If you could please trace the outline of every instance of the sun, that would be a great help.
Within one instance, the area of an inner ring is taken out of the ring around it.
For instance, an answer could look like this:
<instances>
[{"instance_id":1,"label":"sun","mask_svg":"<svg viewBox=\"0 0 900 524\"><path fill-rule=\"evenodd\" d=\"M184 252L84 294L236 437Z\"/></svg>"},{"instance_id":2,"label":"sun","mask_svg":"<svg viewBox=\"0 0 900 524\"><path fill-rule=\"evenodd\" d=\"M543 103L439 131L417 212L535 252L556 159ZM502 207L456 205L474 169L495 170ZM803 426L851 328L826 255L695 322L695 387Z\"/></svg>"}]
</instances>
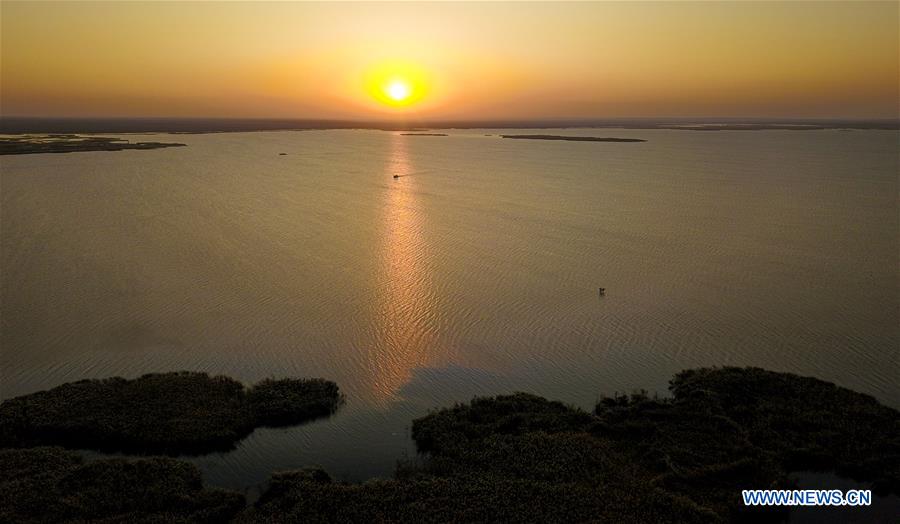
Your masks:
<instances>
[{"instance_id":1,"label":"sun","mask_svg":"<svg viewBox=\"0 0 900 524\"><path fill-rule=\"evenodd\" d=\"M428 94L430 85L429 76L420 65L406 61L393 60L373 64L364 76L363 83L365 91L381 105L394 111L410 111L415 109Z\"/></svg>"},{"instance_id":2,"label":"sun","mask_svg":"<svg viewBox=\"0 0 900 524\"><path fill-rule=\"evenodd\" d=\"M372 86L370 90L376 99L386 105L396 108L404 108L413 104L422 98L423 85L412 77L408 75L400 74L391 74L382 78Z\"/></svg>"},{"instance_id":3,"label":"sun","mask_svg":"<svg viewBox=\"0 0 900 524\"><path fill-rule=\"evenodd\" d=\"M410 97L411 91L409 84L401 80L396 80L385 86L385 91L388 97L397 102L401 102Z\"/></svg>"}]
</instances>

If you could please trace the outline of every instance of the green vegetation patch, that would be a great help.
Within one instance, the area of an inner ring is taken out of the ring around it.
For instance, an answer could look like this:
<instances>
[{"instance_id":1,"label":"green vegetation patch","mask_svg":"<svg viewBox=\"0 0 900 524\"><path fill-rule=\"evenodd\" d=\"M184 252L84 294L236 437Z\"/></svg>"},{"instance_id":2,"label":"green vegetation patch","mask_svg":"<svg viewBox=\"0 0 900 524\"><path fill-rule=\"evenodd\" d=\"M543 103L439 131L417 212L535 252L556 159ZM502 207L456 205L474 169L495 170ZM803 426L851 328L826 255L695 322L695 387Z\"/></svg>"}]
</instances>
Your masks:
<instances>
[{"instance_id":1,"label":"green vegetation patch","mask_svg":"<svg viewBox=\"0 0 900 524\"><path fill-rule=\"evenodd\" d=\"M248 390L239 382L228 377L192 372L175 372L162 374L149 374L133 380L118 378L79 381L62 385L53 389L10 399L0 404L0 447L24 447L46 445L148 454L158 453L167 454L198 453L228 449L258 426L295 424L330 415L343 402L337 384L319 379L297 379L267 380Z\"/></svg>"},{"instance_id":2,"label":"green vegetation patch","mask_svg":"<svg viewBox=\"0 0 900 524\"><path fill-rule=\"evenodd\" d=\"M149 150L170 147L181 147L187 145L182 143L138 142L133 142L113 137L85 136L66 134L55 134L51 135L26 135L0 138L0 155L34 154L45 153L65 153L95 151Z\"/></svg>"},{"instance_id":3,"label":"green vegetation patch","mask_svg":"<svg viewBox=\"0 0 900 524\"><path fill-rule=\"evenodd\" d=\"M419 449L429 453L421 464L400 464L395 479L349 484L332 481L324 471L312 469L276 474L266 494L237 519L242 522L401 521L432 522L728 522L784 519L786 508L746 508L741 504L740 489L791 488L787 474L799 467L834 470L897 492L898 413L868 397L819 380L749 368L695 369L678 374L671 383L672 398L654 399L642 394L602 399L593 414L525 393L481 399L434 412L413 422L412 435Z\"/></svg>"},{"instance_id":4,"label":"green vegetation patch","mask_svg":"<svg viewBox=\"0 0 900 524\"><path fill-rule=\"evenodd\" d=\"M791 470L834 470L840 475L873 482L876 491L900 493L900 412L880 404L875 398L818 379L751 368L719 368L682 371L670 382L675 404L700 404L704 397L710 399L705 403L714 403L719 415L739 426L752 444L772 455L785 468Z\"/></svg>"},{"instance_id":5,"label":"green vegetation patch","mask_svg":"<svg viewBox=\"0 0 900 524\"><path fill-rule=\"evenodd\" d=\"M268 522L548 522L708 522L714 517L685 501L673 500L663 492L637 486L638 491L632 493L627 485L603 484L594 486L581 483L538 480L497 475L482 475L467 477L424 475L402 480L375 480L360 484L333 482L324 471L313 469L275 475L267 492L256 504L238 517L237 521L244 523Z\"/></svg>"},{"instance_id":6,"label":"green vegetation patch","mask_svg":"<svg viewBox=\"0 0 900 524\"><path fill-rule=\"evenodd\" d=\"M203 489L199 470L191 464L168 458L83 460L77 453L57 448L0 449L0 522L156 522L215 523L227 521L246 506L243 495L218 489Z\"/></svg>"},{"instance_id":7,"label":"green vegetation patch","mask_svg":"<svg viewBox=\"0 0 900 524\"><path fill-rule=\"evenodd\" d=\"M649 398L645 393L601 399L593 413L524 393L482 399L436 411L413 422L412 435L425 459L399 465L394 479L352 484L335 482L321 469L276 473L258 502L238 513L244 498L217 490L203 490L195 466L163 458L138 460L110 459L85 462L72 452L46 448L0 451L0 521L155 521L322 522L734 522L784 519L787 508L743 507L741 489L791 488L788 473L799 469L832 471L875 484L876 491L897 493L900 486L900 414L868 397L819 380L752 368L720 368L682 371L671 382L672 398ZM197 373L174 373L129 380L82 381L9 401L0 406L4 438L20 444L46 439L104 439L113 444L140 441L140 448L159 445L167 450L201 434L216 440L259 425L284 425L333 412L341 398L336 385L322 380L267 380L248 390L234 380Z\"/></svg>"},{"instance_id":8,"label":"green vegetation patch","mask_svg":"<svg viewBox=\"0 0 900 524\"><path fill-rule=\"evenodd\" d=\"M333 382L322 379L267 379L255 385L246 394L257 425L274 426L282 426L298 424L310 420L331 415L337 408L342 400L342 396L337 385Z\"/></svg>"},{"instance_id":9,"label":"green vegetation patch","mask_svg":"<svg viewBox=\"0 0 900 524\"><path fill-rule=\"evenodd\" d=\"M788 472L799 470L835 471L839 474L874 483L876 491L897 491L900 486L900 412L881 405L874 399L817 379L753 368L726 367L690 370L679 373L670 383L673 398L660 400L640 395L603 399L595 409L600 424L591 431L599 437L608 439L631 460L651 474L655 485L676 495L689 498L731 520L758 517L759 509L744 508L736 495L743 489L789 488Z\"/></svg>"}]
</instances>

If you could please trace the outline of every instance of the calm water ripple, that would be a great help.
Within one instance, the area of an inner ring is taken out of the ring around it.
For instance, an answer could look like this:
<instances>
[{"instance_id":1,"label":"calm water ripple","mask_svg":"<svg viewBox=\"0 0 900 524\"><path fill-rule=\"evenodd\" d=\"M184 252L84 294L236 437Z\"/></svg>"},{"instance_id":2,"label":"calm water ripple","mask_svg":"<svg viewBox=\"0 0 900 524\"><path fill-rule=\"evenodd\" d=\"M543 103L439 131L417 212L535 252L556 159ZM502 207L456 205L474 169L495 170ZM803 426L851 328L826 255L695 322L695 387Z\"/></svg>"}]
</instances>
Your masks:
<instances>
[{"instance_id":1,"label":"calm water ripple","mask_svg":"<svg viewBox=\"0 0 900 524\"><path fill-rule=\"evenodd\" d=\"M0 173L0 240L2 269L1 396L7 398L83 378L185 369L227 374L251 383L269 376L321 376L337 381L347 394L347 405L333 418L298 427L257 430L232 452L192 458L212 483L251 491L274 471L318 463L345 480L391 475L396 460L416 454L408 434L411 420L433 408L480 395L526 390L589 408L599 395L644 388L664 394L670 375L689 366L751 365L818 376L900 406L898 295L898 133L893 131L724 131L615 130L615 135L648 139L640 144L518 141L482 136L497 130L466 130L438 138L377 131L316 131L180 135L188 147L156 150L3 157ZM590 135L593 130L558 130L558 134Z\"/></svg>"}]
</instances>

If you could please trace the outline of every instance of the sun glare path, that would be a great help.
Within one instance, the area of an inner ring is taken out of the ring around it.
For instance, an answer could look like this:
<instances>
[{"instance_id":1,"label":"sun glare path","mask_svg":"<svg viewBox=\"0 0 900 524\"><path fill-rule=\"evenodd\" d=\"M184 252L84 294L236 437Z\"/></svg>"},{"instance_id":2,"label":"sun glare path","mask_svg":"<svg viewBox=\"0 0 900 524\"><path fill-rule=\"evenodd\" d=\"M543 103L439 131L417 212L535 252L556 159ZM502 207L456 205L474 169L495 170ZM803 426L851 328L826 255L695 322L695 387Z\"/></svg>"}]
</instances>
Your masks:
<instances>
[{"instance_id":1,"label":"sun glare path","mask_svg":"<svg viewBox=\"0 0 900 524\"><path fill-rule=\"evenodd\" d=\"M371 347L372 391L377 402L386 403L396 398L399 391L411 378L415 369L428 367L431 362L428 349L436 346L432 281L427 265L429 251L417 205L414 178L405 178L413 172L413 165L408 150L407 137L395 133L391 138L391 153L387 166L387 174L403 177L407 184L392 184L390 190L385 192L387 199L384 218L383 242L380 254L381 268L380 279L384 284L379 286L375 344Z\"/></svg>"}]
</instances>

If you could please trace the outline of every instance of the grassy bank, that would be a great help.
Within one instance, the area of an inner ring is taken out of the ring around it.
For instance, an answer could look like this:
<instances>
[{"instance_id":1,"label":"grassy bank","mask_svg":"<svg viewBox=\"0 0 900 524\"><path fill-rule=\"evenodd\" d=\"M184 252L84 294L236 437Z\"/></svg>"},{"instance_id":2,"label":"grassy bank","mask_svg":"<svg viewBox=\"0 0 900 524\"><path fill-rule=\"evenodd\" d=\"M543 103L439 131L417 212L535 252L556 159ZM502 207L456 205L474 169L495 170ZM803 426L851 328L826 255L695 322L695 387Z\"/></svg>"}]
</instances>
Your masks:
<instances>
[{"instance_id":1,"label":"grassy bank","mask_svg":"<svg viewBox=\"0 0 900 524\"><path fill-rule=\"evenodd\" d=\"M0 447L26 447L46 445L146 454L169 454L202 453L230 448L257 427L295 424L330 415L341 403L342 397L336 384L322 379L296 379L266 380L248 389L232 378L192 372L149 374L133 380L118 378L87 380L65 384L50 390L14 398L0 403Z\"/></svg>"}]
</instances>

